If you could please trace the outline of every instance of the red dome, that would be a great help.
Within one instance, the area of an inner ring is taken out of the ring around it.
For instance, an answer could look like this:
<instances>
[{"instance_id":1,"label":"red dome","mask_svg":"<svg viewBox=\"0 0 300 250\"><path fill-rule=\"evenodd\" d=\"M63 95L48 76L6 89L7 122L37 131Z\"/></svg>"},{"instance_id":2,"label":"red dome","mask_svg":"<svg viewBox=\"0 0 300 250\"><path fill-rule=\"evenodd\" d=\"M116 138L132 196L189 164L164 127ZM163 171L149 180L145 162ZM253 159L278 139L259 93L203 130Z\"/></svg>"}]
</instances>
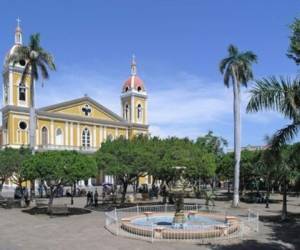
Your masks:
<instances>
[{"instance_id":1,"label":"red dome","mask_svg":"<svg viewBox=\"0 0 300 250\"><path fill-rule=\"evenodd\" d=\"M137 76L132 76L128 78L125 82L123 86L123 92L128 92L126 91L131 90L131 83L133 77L133 89L139 91L145 91L144 84L142 80Z\"/></svg>"}]
</instances>

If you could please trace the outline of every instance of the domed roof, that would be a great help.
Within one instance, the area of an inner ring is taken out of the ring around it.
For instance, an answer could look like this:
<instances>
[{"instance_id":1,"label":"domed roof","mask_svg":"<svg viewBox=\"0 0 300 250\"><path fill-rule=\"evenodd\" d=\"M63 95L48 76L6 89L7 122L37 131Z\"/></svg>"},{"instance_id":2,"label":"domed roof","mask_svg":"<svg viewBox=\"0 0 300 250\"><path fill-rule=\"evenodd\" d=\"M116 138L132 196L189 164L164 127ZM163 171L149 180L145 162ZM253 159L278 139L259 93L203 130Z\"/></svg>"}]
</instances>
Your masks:
<instances>
[{"instance_id":1,"label":"domed roof","mask_svg":"<svg viewBox=\"0 0 300 250\"><path fill-rule=\"evenodd\" d=\"M6 64L7 60L8 59L10 55L14 54L17 48L21 46L22 46L22 30L20 26L20 20L18 17L17 22L18 22L15 32L15 42L11 49L10 49L6 55L4 60L4 64Z\"/></svg>"},{"instance_id":2,"label":"domed roof","mask_svg":"<svg viewBox=\"0 0 300 250\"><path fill-rule=\"evenodd\" d=\"M8 58L13 54L14 54L16 50L20 45L14 44L11 49L7 52L5 57L4 60L3 64L6 65L7 63Z\"/></svg>"},{"instance_id":3,"label":"domed roof","mask_svg":"<svg viewBox=\"0 0 300 250\"><path fill-rule=\"evenodd\" d=\"M138 75L137 77L137 69L136 64L135 57L133 54L132 58L131 67L131 75L124 83L123 88L123 92L126 92L130 90L135 90L139 92L142 91L144 92L145 90L144 84L142 80Z\"/></svg>"},{"instance_id":4,"label":"domed roof","mask_svg":"<svg viewBox=\"0 0 300 250\"><path fill-rule=\"evenodd\" d=\"M145 91L144 83L143 82L141 78L136 75L131 75L124 83L123 88L123 92L128 92L126 91L132 90L132 88L137 91Z\"/></svg>"}]
</instances>

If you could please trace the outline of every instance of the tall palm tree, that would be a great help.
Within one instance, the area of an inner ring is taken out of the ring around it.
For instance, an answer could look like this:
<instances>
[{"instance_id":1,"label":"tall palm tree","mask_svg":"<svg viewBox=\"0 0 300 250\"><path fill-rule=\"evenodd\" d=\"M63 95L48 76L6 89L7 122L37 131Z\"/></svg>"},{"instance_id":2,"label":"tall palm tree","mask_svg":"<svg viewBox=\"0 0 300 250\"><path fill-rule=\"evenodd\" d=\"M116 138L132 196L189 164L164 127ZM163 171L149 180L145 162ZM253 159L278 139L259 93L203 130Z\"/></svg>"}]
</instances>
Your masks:
<instances>
[{"instance_id":1,"label":"tall palm tree","mask_svg":"<svg viewBox=\"0 0 300 250\"><path fill-rule=\"evenodd\" d=\"M294 138L297 134L300 128L300 76L293 79L289 78L279 77L272 76L272 77L256 80L256 84L250 91L251 96L249 102L247 106L247 112L256 112L264 110L271 110L276 111L280 113L286 118L290 119L291 123L280 129L276 132L272 138L271 142L272 148L277 149L285 144Z\"/></svg>"},{"instance_id":2,"label":"tall palm tree","mask_svg":"<svg viewBox=\"0 0 300 250\"><path fill-rule=\"evenodd\" d=\"M52 70L56 69L54 62L53 56L42 48L40 44L40 33L30 35L30 40L28 46L18 46L14 51L14 53L9 56L6 62L8 64L14 64L22 60L26 61L22 75L21 79L21 83L25 83L26 76L30 75L30 137L30 147L34 155L35 143L36 117L35 110L35 88L34 83L39 79L41 74L42 79L45 80L49 78L48 69Z\"/></svg>"},{"instance_id":3,"label":"tall palm tree","mask_svg":"<svg viewBox=\"0 0 300 250\"><path fill-rule=\"evenodd\" d=\"M235 154L234 187L234 191L233 206L237 207L239 203L239 184L240 168L241 146L240 138L241 134L240 107L240 89L241 85L247 87L247 82L253 78L252 68L252 64L257 62L257 57L252 51L241 52L234 45L230 45L228 48L229 55L220 62L219 68L224 77L224 83L226 87L229 87L231 82L233 87L234 103L233 101L234 117L234 150Z\"/></svg>"}]
</instances>

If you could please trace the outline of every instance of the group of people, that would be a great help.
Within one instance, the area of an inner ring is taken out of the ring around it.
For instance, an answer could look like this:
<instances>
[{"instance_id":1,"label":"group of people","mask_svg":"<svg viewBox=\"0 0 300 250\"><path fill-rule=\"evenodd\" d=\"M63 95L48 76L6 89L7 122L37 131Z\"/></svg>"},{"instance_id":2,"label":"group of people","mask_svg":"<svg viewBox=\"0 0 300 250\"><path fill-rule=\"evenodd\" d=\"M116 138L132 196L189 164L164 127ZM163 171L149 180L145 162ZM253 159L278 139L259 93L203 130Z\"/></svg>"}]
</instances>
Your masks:
<instances>
[{"instance_id":1,"label":"group of people","mask_svg":"<svg viewBox=\"0 0 300 250\"><path fill-rule=\"evenodd\" d=\"M88 191L86 197L87 195L87 207L93 207L91 206L98 207L98 199L99 195L97 190L95 190L94 194L92 191Z\"/></svg>"}]
</instances>

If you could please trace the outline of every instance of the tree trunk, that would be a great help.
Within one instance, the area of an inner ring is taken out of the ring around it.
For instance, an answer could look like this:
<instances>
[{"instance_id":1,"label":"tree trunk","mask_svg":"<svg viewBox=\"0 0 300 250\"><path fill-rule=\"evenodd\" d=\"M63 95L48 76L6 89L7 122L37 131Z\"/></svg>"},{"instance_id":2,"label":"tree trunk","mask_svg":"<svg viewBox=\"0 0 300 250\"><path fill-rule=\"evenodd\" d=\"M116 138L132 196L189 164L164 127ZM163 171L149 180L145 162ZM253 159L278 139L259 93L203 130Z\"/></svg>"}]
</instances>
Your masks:
<instances>
[{"instance_id":1,"label":"tree trunk","mask_svg":"<svg viewBox=\"0 0 300 250\"><path fill-rule=\"evenodd\" d=\"M135 193L139 192L138 191L139 185L139 178L138 176L135 184Z\"/></svg>"},{"instance_id":2,"label":"tree trunk","mask_svg":"<svg viewBox=\"0 0 300 250\"><path fill-rule=\"evenodd\" d=\"M265 203L266 201L266 206L264 207L269 208L269 204L270 190L270 184L268 180L267 183L267 188L266 199Z\"/></svg>"},{"instance_id":3,"label":"tree trunk","mask_svg":"<svg viewBox=\"0 0 300 250\"><path fill-rule=\"evenodd\" d=\"M124 204L125 203L126 195L127 192L128 182L123 182L123 186L122 195L121 204Z\"/></svg>"},{"instance_id":4,"label":"tree trunk","mask_svg":"<svg viewBox=\"0 0 300 250\"><path fill-rule=\"evenodd\" d=\"M234 105L234 153L235 157L234 176L234 188L233 207L238 207L239 203L239 184L240 168L241 146L241 140L240 135L241 137L241 131L240 110L240 89L239 84L237 80L235 72L233 72L234 78L233 83Z\"/></svg>"},{"instance_id":5,"label":"tree trunk","mask_svg":"<svg viewBox=\"0 0 300 250\"><path fill-rule=\"evenodd\" d=\"M75 180L73 184L73 188L72 195L75 196L76 196L76 181Z\"/></svg>"},{"instance_id":6,"label":"tree trunk","mask_svg":"<svg viewBox=\"0 0 300 250\"><path fill-rule=\"evenodd\" d=\"M35 95L35 90L33 76L31 73L31 78L30 95L31 95L30 116L29 130L30 138L30 148L32 152L33 156L35 153L35 141L36 123L35 105L34 101Z\"/></svg>"},{"instance_id":7,"label":"tree trunk","mask_svg":"<svg viewBox=\"0 0 300 250\"><path fill-rule=\"evenodd\" d=\"M287 218L287 182L285 178L283 185L283 196L282 211L281 219L284 220L288 219Z\"/></svg>"},{"instance_id":8,"label":"tree trunk","mask_svg":"<svg viewBox=\"0 0 300 250\"><path fill-rule=\"evenodd\" d=\"M54 197L54 192L52 191L51 190L48 204L48 213L51 213L52 212L52 208Z\"/></svg>"},{"instance_id":9,"label":"tree trunk","mask_svg":"<svg viewBox=\"0 0 300 250\"><path fill-rule=\"evenodd\" d=\"M230 193L230 180L228 178L227 187L227 191L229 195Z\"/></svg>"},{"instance_id":10,"label":"tree trunk","mask_svg":"<svg viewBox=\"0 0 300 250\"><path fill-rule=\"evenodd\" d=\"M243 183L242 192L242 196L245 196L246 192L246 188L245 177L243 177Z\"/></svg>"},{"instance_id":11,"label":"tree trunk","mask_svg":"<svg viewBox=\"0 0 300 250\"><path fill-rule=\"evenodd\" d=\"M35 198L35 181L34 180L30 180L30 199L32 202L33 198L34 196Z\"/></svg>"}]
</instances>

